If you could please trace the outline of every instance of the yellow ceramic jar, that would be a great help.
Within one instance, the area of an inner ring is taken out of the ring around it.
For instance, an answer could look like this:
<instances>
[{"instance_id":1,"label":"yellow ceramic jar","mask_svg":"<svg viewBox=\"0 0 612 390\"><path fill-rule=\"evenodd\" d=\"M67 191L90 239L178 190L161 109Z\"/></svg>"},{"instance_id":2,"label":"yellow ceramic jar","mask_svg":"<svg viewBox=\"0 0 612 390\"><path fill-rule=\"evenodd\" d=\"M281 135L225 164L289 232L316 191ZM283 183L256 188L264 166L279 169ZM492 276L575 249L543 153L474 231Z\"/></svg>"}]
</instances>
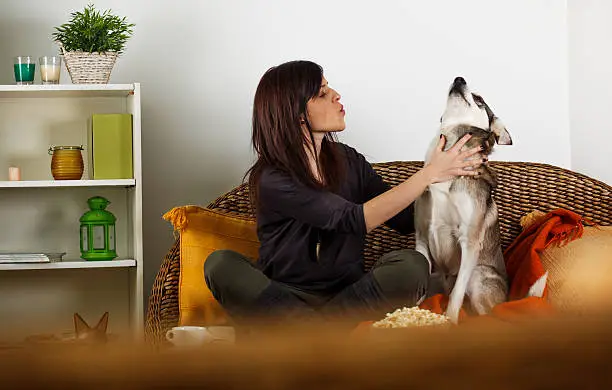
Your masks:
<instances>
[{"instance_id":1,"label":"yellow ceramic jar","mask_svg":"<svg viewBox=\"0 0 612 390\"><path fill-rule=\"evenodd\" d=\"M83 174L84 166L81 152L84 148L81 146L52 146L48 151L51 156L52 154L51 169L52 176L56 180L80 180Z\"/></svg>"}]
</instances>

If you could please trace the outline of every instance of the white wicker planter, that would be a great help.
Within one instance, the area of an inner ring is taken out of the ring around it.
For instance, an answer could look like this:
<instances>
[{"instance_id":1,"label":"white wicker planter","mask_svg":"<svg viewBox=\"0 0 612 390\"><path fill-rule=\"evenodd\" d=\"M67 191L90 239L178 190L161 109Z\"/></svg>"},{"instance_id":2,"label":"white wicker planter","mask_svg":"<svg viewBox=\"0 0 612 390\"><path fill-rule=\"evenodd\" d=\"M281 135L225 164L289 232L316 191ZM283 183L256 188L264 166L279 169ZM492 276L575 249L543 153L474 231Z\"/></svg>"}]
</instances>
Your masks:
<instances>
[{"instance_id":1,"label":"white wicker planter","mask_svg":"<svg viewBox=\"0 0 612 390\"><path fill-rule=\"evenodd\" d=\"M92 53L79 51L71 52L66 51L60 46L64 59L65 64L71 78L73 84L95 84L99 83L104 84L108 83L110 76L118 55L116 52L98 53Z\"/></svg>"}]
</instances>

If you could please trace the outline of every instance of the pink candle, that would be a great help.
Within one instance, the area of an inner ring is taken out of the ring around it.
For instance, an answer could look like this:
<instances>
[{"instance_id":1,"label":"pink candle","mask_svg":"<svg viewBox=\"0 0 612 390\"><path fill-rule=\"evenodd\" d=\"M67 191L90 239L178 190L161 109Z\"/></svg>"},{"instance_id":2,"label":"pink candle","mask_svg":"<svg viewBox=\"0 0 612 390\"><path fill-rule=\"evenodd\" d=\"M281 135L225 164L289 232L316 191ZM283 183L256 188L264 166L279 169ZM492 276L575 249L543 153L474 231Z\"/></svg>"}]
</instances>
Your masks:
<instances>
[{"instance_id":1,"label":"pink candle","mask_svg":"<svg viewBox=\"0 0 612 390\"><path fill-rule=\"evenodd\" d=\"M9 181L17 181L21 180L20 169L17 167L9 167Z\"/></svg>"}]
</instances>

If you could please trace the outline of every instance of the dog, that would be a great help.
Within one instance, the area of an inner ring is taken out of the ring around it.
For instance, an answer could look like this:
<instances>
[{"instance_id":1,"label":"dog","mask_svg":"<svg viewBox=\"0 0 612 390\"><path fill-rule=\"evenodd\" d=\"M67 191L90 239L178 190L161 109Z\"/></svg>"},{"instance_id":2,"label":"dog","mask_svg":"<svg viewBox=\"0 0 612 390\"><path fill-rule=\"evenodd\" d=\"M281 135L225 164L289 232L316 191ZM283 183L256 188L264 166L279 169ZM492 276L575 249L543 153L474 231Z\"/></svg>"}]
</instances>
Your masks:
<instances>
[{"instance_id":1,"label":"dog","mask_svg":"<svg viewBox=\"0 0 612 390\"><path fill-rule=\"evenodd\" d=\"M489 313L494 306L507 300L508 280L501 248L497 207L491 195L497 183L496 175L484 161L477 169L479 176L461 176L448 181L431 185L415 202L415 249L428 259L433 280L439 279L449 299L446 314L452 322L456 323L466 295L469 299L468 309L480 315ZM440 119L439 134L432 142L425 159L426 165L442 134L446 137L445 151L469 132L472 136L462 149L470 149L481 145L483 149L475 158L483 158L491 154L494 145L512 145L511 136L502 122L493 112L481 96L471 92L464 78L457 77L449 89L445 111Z\"/></svg>"}]
</instances>

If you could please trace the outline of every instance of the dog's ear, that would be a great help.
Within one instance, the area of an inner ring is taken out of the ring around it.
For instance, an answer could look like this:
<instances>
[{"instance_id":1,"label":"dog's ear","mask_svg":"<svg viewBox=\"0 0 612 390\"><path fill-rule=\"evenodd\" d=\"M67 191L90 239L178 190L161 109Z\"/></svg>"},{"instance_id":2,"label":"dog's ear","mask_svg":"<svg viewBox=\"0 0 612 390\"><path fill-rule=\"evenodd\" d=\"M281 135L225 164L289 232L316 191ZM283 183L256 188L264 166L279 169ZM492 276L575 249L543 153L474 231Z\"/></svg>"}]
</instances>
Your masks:
<instances>
[{"instance_id":1,"label":"dog's ear","mask_svg":"<svg viewBox=\"0 0 612 390\"><path fill-rule=\"evenodd\" d=\"M105 312L94 329L97 331L104 333L106 332L108 323L109 312Z\"/></svg>"},{"instance_id":2,"label":"dog's ear","mask_svg":"<svg viewBox=\"0 0 612 390\"><path fill-rule=\"evenodd\" d=\"M74 321L75 332L77 336L79 336L91 330L89 326L85 321L78 313L74 313L73 317Z\"/></svg>"},{"instance_id":3,"label":"dog's ear","mask_svg":"<svg viewBox=\"0 0 612 390\"><path fill-rule=\"evenodd\" d=\"M486 102L482 101L483 105L489 118L490 130L494 133L497 144L502 145L512 145L512 140L510 135L505 126L502 122L493 112Z\"/></svg>"},{"instance_id":4,"label":"dog's ear","mask_svg":"<svg viewBox=\"0 0 612 390\"><path fill-rule=\"evenodd\" d=\"M510 135L505 126L499 118L494 116L491 122L491 130L495 135L496 141L498 145L512 145L513 143Z\"/></svg>"}]
</instances>

